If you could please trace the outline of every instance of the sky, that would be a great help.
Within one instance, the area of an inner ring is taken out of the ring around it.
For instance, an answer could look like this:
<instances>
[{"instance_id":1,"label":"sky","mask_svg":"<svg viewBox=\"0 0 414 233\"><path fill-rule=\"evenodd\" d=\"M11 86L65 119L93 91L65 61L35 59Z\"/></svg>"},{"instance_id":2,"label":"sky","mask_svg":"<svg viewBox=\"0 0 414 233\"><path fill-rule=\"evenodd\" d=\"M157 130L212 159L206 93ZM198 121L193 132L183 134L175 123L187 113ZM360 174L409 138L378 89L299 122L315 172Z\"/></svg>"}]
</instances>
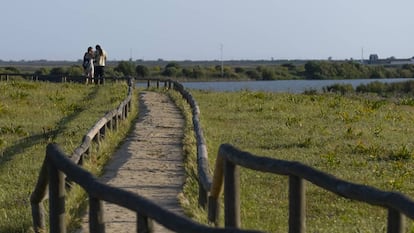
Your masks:
<instances>
[{"instance_id":1,"label":"sky","mask_svg":"<svg viewBox=\"0 0 414 233\"><path fill-rule=\"evenodd\" d=\"M0 60L77 60L82 58L88 47L98 44L107 52L109 60L141 59L146 60L212 60L329 59L367 59L370 54L377 54L381 59L393 56L397 58L410 58L414 56L414 1L410 0L248 0L121 0L114 1L106 0L2 0L0 19Z\"/></svg>"}]
</instances>

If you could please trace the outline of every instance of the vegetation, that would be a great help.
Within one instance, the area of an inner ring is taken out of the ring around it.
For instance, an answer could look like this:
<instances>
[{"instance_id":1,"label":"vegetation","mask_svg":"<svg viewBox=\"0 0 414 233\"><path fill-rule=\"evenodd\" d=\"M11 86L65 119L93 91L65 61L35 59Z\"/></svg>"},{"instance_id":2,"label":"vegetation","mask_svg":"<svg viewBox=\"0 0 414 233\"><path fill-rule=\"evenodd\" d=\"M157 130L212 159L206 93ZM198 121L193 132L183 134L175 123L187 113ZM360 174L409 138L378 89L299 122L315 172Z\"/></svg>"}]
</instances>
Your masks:
<instances>
[{"instance_id":1,"label":"vegetation","mask_svg":"<svg viewBox=\"0 0 414 233\"><path fill-rule=\"evenodd\" d=\"M0 216L0 232L30 232L32 225L29 197L35 186L41 166L45 156L45 147L50 142L57 142L66 153L70 154L80 143L84 134L108 111L116 107L126 97L127 87L125 83L120 83L104 85L88 85L61 83L57 84L41 82L12 81L8 82L0 82ZM101 150L92 152L90 159L85 165L96 174L99 173L99 169L124 136L129 127L126 123L122 130L115 134L110 134L110 143L103 145ZM76 214L83 205L84 195L74 187L74 191L70 193L67 206L67 210L70 214L68 222L74 223ZM135 116L131 115L130 120Z\"/></svg>"},{"instance_id":2,"label":"vegetation","mask_svg":"<svg viewBox=\"0 0 414 233\"><path fill-rule=\"evenodd\" d=\"M375 95L366 95L362 96L352 95L324 94L314 95L258 92L244 91L228 93L218 93L206 91L191 91L200 106L202 124L207 141L211 169L213 170L219 144L229 143L243 150L262 156L298 161L314 167L348 181L372 186L385 190L402 192L410 197L414 197L414 165L413 161L414 147L410 135L413 135L414 108L402 101L380 98ZM306 182L307 212L307 228L309 232L385 232L387 212L381 208L339 197ZM269 232L287 232L288 216L288 177L258 172L241 168L241 202L242 228L257 229ZM186 183L192 187L186 187L186 200L197 206L197 184L194 165L189 164L193 180ZM196 218L200 216L200 209L194 209L193 214Z\"/></svg>"},{"instance_id":3,"label":"vegetation","mask_svg":"<svg viewBox=\"0 0 414 233\"><path fill-rule=\"evenodd\" d=\"M329 92L340 93L344 95L346 94L363 93L374 93L382 97L398 97L403 100L410 99L414 98L414 81L399 82L391 83L386 83L375 81L376 82L371 82L367 84L362 84L358 86L354 89L352 85L348 84L336 84L328 86L323 88L324 92Z\"/></svg>"},{"instance_id":4,"label":"vegetation","mask_svg":"<svg viewBox=\"0 0 414 233\"><path fill-rule=\"evenodd\" d=\"M214 62L203 64L188 62L165 62L161 61L150 65L141 61L120 61L107 66L105 70L107 76L118 77L122 76L155 77L170 77L185 80L278 80L301 79L339 79L384 78L414 78L414 65L410 64L395 66L376 64L364 64L354 61L327 61L309 60L311 61L293 62L254 62L248 63L238 62L226 62L222 64L214 64ZM82 75L83 72L80 64L73 64L66 67L53 66L48 68L42 67L37 69L34 73L45 75L45 74L68 75ZM9 67L0 68L0 73L15 73L24 72L13 67Z\"/></svg>"}]
</instances>

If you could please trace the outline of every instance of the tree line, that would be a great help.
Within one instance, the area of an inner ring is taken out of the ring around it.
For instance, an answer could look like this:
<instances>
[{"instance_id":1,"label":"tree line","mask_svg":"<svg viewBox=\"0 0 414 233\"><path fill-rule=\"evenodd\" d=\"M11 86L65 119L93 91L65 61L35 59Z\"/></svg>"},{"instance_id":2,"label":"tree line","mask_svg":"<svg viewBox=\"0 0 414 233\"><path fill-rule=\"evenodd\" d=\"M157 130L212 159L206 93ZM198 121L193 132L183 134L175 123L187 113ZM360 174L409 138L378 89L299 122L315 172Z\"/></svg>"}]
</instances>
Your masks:
<instances>
[{"instance_id":1,"label":"tree line","mask_svg":"<svg viewBox=\"0 0 414 233\"><path fill-rule=\"evenodd\" d=\"M132 76L145 77L169 77L181 79L208 80L208 79L247 80L267 80L316 79L345 79L378 78L414 78L414 64L409 64L398 66L368 65L353 61L308 61L302 64L288 63L269 65L247 66L228 65L200 66L202 65L185 66L180 64L180 62L169 62L163 67L155 65L148 66L131 61L119 61L116 66L107 67L104 75L114 77ZM35 72L36 75L58 75L79 76L83 76L83 69L80 64L67 67L44 67L38 68ZM0 69L0 73L15 73L24 72L14 67L4 67Z\"/></svg>"}]
</instances>

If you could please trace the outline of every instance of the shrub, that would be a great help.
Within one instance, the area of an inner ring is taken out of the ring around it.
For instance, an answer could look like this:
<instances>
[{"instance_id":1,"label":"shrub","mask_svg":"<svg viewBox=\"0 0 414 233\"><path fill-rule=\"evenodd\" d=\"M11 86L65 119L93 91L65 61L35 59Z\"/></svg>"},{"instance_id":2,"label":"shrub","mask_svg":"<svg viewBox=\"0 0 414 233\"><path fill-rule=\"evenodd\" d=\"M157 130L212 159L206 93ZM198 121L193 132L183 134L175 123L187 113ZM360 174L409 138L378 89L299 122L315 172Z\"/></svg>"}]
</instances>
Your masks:
<instances>
[{"instance_id":1,"label":"shrub","mask_svg":"<svg viewBox=\"0 0 414 233\"><path fill-rule=\"evenodd\" d=\"M149 76L150 73L148 68L146 66L142 65L137 65L135 69L136 71L137 76L140 77L145 77Z\"/></svg>"},{"instance_id":2,"label":"shrub","mask_svg":"<svg viewBox=\"0 0 414 233\"><path fill-rule=\"evenodd\" d=\"M323 88L323 91L326 92L331 92L344 94L354 92L354 89L352 85L350 84L334 84Z\"/></svg>"}]
</instances>

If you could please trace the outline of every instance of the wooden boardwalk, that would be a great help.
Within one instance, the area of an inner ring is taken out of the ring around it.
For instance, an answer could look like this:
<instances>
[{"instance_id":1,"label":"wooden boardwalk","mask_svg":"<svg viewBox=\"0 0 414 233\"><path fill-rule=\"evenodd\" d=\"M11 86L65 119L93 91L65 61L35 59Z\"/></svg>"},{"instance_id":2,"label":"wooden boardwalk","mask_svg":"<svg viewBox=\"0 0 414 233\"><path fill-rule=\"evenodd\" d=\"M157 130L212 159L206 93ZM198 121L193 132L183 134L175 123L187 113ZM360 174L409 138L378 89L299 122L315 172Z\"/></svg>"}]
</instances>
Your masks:
<instances>
[{"instance_id":1,"label":"wooden boardwalk","mask_svg":"<svg viewBox=\"0 0 414 233\"><path fill-rule=\"evenodd\" d=\"M182 145L184 121L181 112L170 99L166 95L154 92L141 92L139 100L139 116L133 130L105 168L103 176L100 179L107 184L127 190L144 196L168 209L180 214L183 214L178 198L185 180ZM109 233L113 233L136 232L136 214L130 210L108 203L104 203L104 212L105 230ZM155 232L171 232L154 222L154 226ZM88 219L84 217L83 229L77 232L89 232L87 223Z\"/></svg>"}]
</instances>

